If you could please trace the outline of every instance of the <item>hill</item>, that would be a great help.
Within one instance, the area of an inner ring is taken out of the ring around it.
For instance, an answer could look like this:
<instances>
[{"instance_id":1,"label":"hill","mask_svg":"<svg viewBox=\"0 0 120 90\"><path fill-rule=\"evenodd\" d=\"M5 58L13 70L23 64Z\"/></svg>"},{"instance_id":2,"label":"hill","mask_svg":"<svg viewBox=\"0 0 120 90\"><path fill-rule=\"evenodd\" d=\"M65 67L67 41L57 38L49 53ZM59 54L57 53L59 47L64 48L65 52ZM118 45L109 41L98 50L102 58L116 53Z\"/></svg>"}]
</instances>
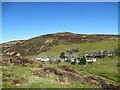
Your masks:
<instances>
[{"instance_id":1,"label":"hill","mask_svg":"<svg viewBox=\"0 0 120 90\"><path fill-rule=\"evenodd\" d=\"M108 35L98 34L92 35L82 34L78 34L67 32L64 32L60 33L48 34L36 37L26 40L23 41L19 43L15 43L15 44L10 46L10 48L5 49L4 52L9 54L12 53L13 55L17 55L18 53L22 56L26 56L43 55L48 55L48 53L51 57L54 53L57 57L58 56L60 52L65 50L74 48L79 47L80 51L81 51L80 54L82 54L88 51L90 52L94 52L94 51L103 49L112 50L116 48L117 48L118 42L118 37L120 36L116 35Z\"/></svg>"},{"instance_id":2,"label":"hill","mask_svg":"<svg viewBox=\"0 0 120 90\"><path fill-rule=\"evenodd\" d=\"M21 43L25 41L23 40L18 40L14 41L7 42L0 44L0 51L3 50L3 51L9 48L18 43Z\"/></svg>"},{"instance_id":3,"label":"hill","mask_svg":"<svg viewBox=\"0 0 120 90\"><path fill-rule=\"evenodd\" d=\"M67 50L72 50L77 48L80 51L75 54L81 55L85 53L94 52L96 52L100 50L107 50L111 51L117 48L118 48L118 40L119 36L117 35L94 35L78 34L66 32L61 33L49 34L36 37L27 40L21 41L17 41L9 42L1 44L1 46L6 47L3 51L5 54L1 54L2 58L0 58L0 61L2 72L0 75L2 75L2 84L1 81L0 84L1 86L1 83L4 89L5 88L62 88L98 88L111 89L115 89L120 88L119 85L120 84L118 70L119 69L118 64L118 56L101 58L97 58L97 61L93 63L84 65L79 65L81 64L76 63L76 65L72 65L68 62L64 62L60 61L59 63L54 63L46 62L38 60L34 60L31 58L44 56L55 57L55 58L60 56L58 55L63 51L67 52ZM18 55L18 54L22 56L22 57L15 56Z\"/></svg>"}]
</instances>

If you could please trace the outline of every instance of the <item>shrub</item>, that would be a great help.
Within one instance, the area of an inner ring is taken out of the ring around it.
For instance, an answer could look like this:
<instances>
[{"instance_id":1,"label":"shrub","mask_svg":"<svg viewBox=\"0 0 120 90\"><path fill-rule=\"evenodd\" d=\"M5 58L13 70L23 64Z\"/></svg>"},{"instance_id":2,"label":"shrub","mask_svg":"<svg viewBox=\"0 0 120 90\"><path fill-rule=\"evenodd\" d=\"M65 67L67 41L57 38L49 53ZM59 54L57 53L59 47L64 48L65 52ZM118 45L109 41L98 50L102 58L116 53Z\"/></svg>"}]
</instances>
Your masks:
<instances>
[{"instance_id":1,"label":"shrub","mask_svg":"<svg viewBox=\"0 0 120 90\"><path fill-rule=\"evenodd\" d=\"M75 65L77 63L75 62L71 62L71 65Z\"/></svg>"},{"instance_id":2,"label":"shrub","mask_svg":"<svg viewBox=\"0 0 120 90\"><path fill-rule=\"evenodd\" d=\"M63 59L65 59L65 53L63 52L60 53L60 58Z\"/></svg>"},{"instance_id":3,"label":"shrub","mask_svg":"<svg viewBox=\"0 0 120 90\"><path fill-rule=\"evenodd\" d=\"M82 57L79 63L81 65L86 65L86 59L84 55L83 58Z\"/></svg>"}]
</instances>

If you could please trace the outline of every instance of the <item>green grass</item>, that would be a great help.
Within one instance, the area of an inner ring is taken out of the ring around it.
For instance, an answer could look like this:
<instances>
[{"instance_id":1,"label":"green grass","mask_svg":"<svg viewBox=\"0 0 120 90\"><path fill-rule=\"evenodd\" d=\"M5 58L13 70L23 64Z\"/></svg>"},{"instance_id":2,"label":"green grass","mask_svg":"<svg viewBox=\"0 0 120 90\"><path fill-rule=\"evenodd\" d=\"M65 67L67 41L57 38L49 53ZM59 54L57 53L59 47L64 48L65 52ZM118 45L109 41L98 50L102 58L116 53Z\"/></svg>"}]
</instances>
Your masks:
<instances>
[{"instance_id":1,"label":"green grass","mask_svg":"<svg viewBox=\"0 0 120 90\"><path fill-rule=\"evenodd\" d=\"M117 68L118 62L118 57L114 57L113 59L110 58L98 59L97 62L90 64L89 64L85 66L69 66L79 71L83 71L93 74L103 77L117 83L119 82L118 78L120 78L118 74L118 66Z\"/></svg>"},{"instance_id":2,"label":"green grass","mask_svg":"<svg viewBox=\"0 0 120 90\"><path fill-rule=\"evenodd\" d=\"M51 57L58 58L61 52L64 51L69 50L75 48L79 48L79 50L80 52L76 54L81 55L83 55L85 53L91 53L96 52L100 50L106 50L110 51L115 49L118 48L118 40L119 39L115 38L117 40L106 40L98 42L90 43L84 43L78 44L64 45L58 45L51 47L51 49L49 51L45 52L42 53L34 56L26 56L26 58L30 58L41 57L47 56Z\"/></svg>"},{"instance_id":3,"label":"green grass","mask_svg":"<svg viewBox=\"0 0 120 90\"><path fill-rule=\"evenodd\" d=\"M91 63L93 64L81 65L72 65L65 63L60 63L60 65L65 65L74 69L78 71L79 72L87 72L89 74L93 74L98 76L103 77L116 83L120 83L119 82L118 78L120 78L118 72L118 66L117 68L118 62L118 57L112 57L114 58L107 57L103 59L97 59L97 62Z\"/></svg>"},{"instance_id":4,"label":"green grass","mask_svg":"<svg viewBox=\"0 0 120 90\"><path fill-rule=\"evenodd\" d=\"M78 88L83 87L81 88L86 88L88 87L93 88L93 86L90 86L90 85L86 83L79 82L75 81L77 82L62 83L55 80L58 78L54 75L50 75L52 76L46 78L44 77L39 77L31 74L29 70L27 70L29 69L21 66L19 66L14 67L16 68L12 67L12 74L14 74L14 77L7 79L10 81L4 82L3 83L3 87L6 88L74 88L74 87ZM21 84L12 85L12 81L15 80L20 80L20 78L25 78L25 81L21 81ZM11 70L10 68L6 67L8 70L6 71ZM6 73L10 73L11 72L6 72ZM4 71L3 72L5 73Z\"/></svg>"},{"instance_id":5,"label":"green grass","mask_svg":"<svg viewBox=\"0 0 120 90\"><path fill-rule=\"evenodd\" d=\"M85 82L74 81L70 82L64 82L66 83L59 82L57 81L58 77L56 75L52 74L51 73L49 77L39 77L31 73L30 69L32 70L36 70L41 69L35 64L27 64L26 63L27 67L24 67L20 65L13 66L15 65L5 66L3 66L3 73L9 74L13 74L13 77L8 77L10 78L3 77L3 79L7 79L8 80L3 82L3 87L6 88L95 88L95 86L93 86ZM103 78L109 82L115 83L117 85L119 83L118 78L119 78L118 73L118 69L117 64L118 62L117 57L112 58L114 59L109 58L99 59L98 58L97 62L91 64L83 65L72 65L63 62L57 65L55 64L48 64L47 61L44 67L50 67L54 68L60 71L63 71L59 69L58 69L58 65L65 65L75 70L80 73L81 72L85 73L85 76L95 76ZM19 80L20 82L20 84L15 84L17 85L12 84L13 80ZM20 79L23 78L25 79Z\"/></svg>"}]
</instances>

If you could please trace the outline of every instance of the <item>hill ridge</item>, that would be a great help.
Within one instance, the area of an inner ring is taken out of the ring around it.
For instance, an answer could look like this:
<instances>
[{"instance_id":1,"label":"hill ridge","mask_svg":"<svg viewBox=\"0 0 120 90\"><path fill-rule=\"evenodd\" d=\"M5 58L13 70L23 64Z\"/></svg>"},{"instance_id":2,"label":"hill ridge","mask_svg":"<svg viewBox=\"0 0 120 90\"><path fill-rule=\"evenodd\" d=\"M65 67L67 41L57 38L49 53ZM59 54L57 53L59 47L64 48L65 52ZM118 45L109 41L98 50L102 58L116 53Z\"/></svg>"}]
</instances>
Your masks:
<instances>
[{"instance_id":1,"label":"hill ridge","mask_svg":"<svg viewBox=\"0 0 120 90\"><path fill-rule=\"evenodd\" d=\"M69 32L58 32L60 33L47 34L32 38L31 38L27 40L25 40L21 42L16 43L12 45L9 48L3 49L4 54L5 53L14 53L12 54L17 55L19 53L23 56L31 55L35 55L45 52L49 51L51 48L57 45L68 45L75 44L90 43L101 42L99 41L107 40L111 39L112 40L117 37L119 37L119 35L111 35L95 34L90 35L88 34L77 34Z\"/></svg>"}]
</instances>

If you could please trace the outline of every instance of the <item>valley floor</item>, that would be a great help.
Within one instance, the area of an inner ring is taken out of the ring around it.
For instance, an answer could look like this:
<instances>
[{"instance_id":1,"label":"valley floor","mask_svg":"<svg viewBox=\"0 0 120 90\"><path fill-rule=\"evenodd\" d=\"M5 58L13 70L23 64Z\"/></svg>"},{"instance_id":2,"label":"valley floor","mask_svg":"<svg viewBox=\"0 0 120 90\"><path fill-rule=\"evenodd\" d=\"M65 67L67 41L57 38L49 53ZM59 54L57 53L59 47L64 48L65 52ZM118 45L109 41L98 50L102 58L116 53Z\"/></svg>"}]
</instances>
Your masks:
<instances>
[{"instance_id":1,"label":"valley floor","mask_svg":"<svg viewBox=\"0 0 120 90\"><path fill-rule=\"evenodd\" d=\"M94 63L86 65L71 65L66 62L61 62L58 64L50 64L47 62L34 61L31 65L31 63L27 63L23 65L19 64L15 64L11 63L3 64L2 69L2 87L5 88L120 88L119 85L120 84L119 80L120 76L118 74L118 58L116 57L112 59L111 58L99 59Z\"/></svg>"}]
</instances>

